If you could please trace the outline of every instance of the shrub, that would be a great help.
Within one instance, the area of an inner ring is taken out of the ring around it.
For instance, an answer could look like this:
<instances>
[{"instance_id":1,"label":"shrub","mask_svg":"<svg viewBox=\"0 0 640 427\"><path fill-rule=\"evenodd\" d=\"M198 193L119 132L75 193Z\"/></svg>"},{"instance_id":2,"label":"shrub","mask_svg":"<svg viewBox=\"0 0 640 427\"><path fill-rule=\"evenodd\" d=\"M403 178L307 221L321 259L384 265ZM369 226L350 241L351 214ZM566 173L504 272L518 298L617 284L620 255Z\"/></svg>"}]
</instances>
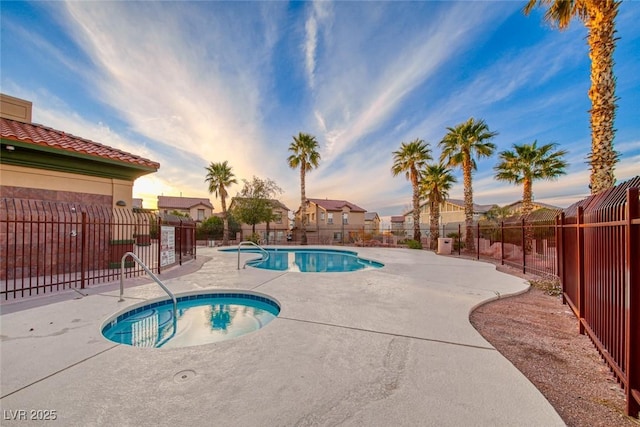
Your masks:
<instances>
[{"instance_id":1,"label":"shrub","mask_svg":"<svg viewBox=\"0 0 640 427\"><path fill-rule=\"evenodd\" d=\"M462 249L466 246L465 245L464 241L462 241L458 232L449 232L446 237L452 238L453 240L453 249L456 250Z\"/></svg>"},{"instance_id":2,"label":"shrub","mask_svg":"<svg viewBox=\"0 0 640 427\"><path fill-rule=\"evenodd\" d=\"M529 283L532 287L543 290L547 295L554 296L558 296L562 295L562 285L558 277L549 276L551 277L544 277L542 278L529 280Z\"/></svg>"},{"instance_id":3,"label":"shrub","mask_svg":"<svg viewBox=\"0 0 640 427\"><path fill-rule=\"evenodd\" d=\"M259 244L260 242L260 235L257 233L253 233L249 236L247 236L245 240L250 241L251 241L256 244Z\"/></svg>"},{"instance_id":4,"label":"shrub","mask_svg":"<svg viewBox=\"0 0 640 427\"><path fill-rule=\"evenodd\" d=\"M411 240L407 240L406 243L409 249L422 249L422 243L412 239Z\"/></svg>"}]
</instances>

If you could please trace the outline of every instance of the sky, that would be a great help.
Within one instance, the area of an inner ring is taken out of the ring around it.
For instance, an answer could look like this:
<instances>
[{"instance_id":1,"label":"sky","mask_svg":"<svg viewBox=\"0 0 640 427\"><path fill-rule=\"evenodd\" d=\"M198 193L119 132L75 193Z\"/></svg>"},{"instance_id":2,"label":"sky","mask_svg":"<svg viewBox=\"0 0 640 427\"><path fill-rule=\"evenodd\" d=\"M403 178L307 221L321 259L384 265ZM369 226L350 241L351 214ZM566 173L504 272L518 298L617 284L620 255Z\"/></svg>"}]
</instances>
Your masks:
<instances>
[{"instance_id":1,"label":"sky","mask_svg":"<svg viewBox=\"0 0 640 427\"><path fill-rule=\"evenodd\" d=\"M159 172L136 179L133 196L142 198L146 208L155 208L157 196L209 197L219 213L220 201L208 192L205 168L212 162L228 161L239 183L228 190L231 197L240 192L243 182L255 176L275 181L284 191L278 198L294 212L300 205L300 173L287 165L288 147L300 131L317 137L321 164L306 175L306 197L347 200L385 218L410 210L412 190L404 175L392 176L393 150L418 138L428 142L435 160L441 155L438 144L448 129L470 118L483 119L495 133L496 154L479 162L473 177L474 203L504 205L521 199L522 187L494 180L498 153L524 143L554 143L567 151L568 173L556 181L535 181L534 200L565 207L589 195L589 167L585 160L591 148L589 120L590 64L584 24L576 19L562 32L543 21L543 8L524 16L524 1L394 1L284 2L161 1L1 2L1 93L33 101L33 121L159 162ZM621 156L615 172L619 183L640 174L640 1L623 1L616 21L618 41L614 57L618 102L614 148ZM456 170L457 181L448 197L463 199L462 171Z\"/></svg>"}]
</instances>

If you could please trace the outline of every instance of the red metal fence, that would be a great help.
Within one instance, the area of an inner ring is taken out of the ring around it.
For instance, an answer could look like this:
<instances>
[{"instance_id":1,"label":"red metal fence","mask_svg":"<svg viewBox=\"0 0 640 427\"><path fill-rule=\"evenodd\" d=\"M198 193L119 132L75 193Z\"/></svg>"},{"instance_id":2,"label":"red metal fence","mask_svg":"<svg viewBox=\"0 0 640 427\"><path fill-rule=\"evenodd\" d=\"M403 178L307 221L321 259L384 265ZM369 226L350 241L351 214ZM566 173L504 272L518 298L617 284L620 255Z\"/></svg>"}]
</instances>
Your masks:
<instances>
[{"instance_id":1,"label":"red metal fence","mask_svg":"<svg viewBox=\"0 0 640 427\"><path fill-rule=\"evenodd\" d=\"M168 225L175 229L174 245L176 255L170 258L178 263L195 255L195 227L193 223L169 222L160 220L154 213L147 211L136 211L80 204L3 198L0 202L0 297L5 300L49 293L67 289L83 289L91 285L119 279L122 256L127 252L133 252L155 273L168 266L161 260L160 233L161 227ZM128 278L146 273L141 267L131 261L126 263L125 273Z\"/></svg>"},{"instance_id":2,"label":"red metal fence","mask_svg":"<svg viewBox=\"0 0 640 427\"><path fill-rule=\"evenodd\" d=\"M548 211L541 214L508 218L499 222L484 221L476 223L474 227L474 251L465 251L464 225L458 224L453 231L450 226L442 235L446 235L451 240L452 252L460 255L464 252L468 255L473 254L479 260L487 260L520 269L525 273L557 276L557 245L555 215L559 211Z\"/></svg>"},{"instance_id":3,"label":"red metal fence","mask_svg":"<svg viewBox=\"0 0 640 427\"><path fill-rule=\"evenodd\" d=\"M564 299L572 309L580 323L580 332L588 335L625 389L628 415L637 417L640 409L640 202L639 198L640 176L607 191L590 197L569 207L558 220L559 252L559 273L563 286Z\"/></svg>"}]
</instances>

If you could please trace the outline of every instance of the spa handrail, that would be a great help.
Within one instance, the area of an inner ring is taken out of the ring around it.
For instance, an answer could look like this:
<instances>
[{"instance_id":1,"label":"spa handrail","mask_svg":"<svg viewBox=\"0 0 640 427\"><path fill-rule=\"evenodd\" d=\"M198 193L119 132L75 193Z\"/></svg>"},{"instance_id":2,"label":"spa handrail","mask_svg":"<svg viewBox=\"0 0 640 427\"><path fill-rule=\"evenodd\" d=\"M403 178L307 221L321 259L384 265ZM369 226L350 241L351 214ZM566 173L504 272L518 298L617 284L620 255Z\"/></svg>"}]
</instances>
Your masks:
<instances>
[{"instance_id":1,"label":"spa handrail","mask_svg":"<svg viewBox=\"0 0 640 427\"><path fill-rule=\"evenodd\" d=\"M124 291L124 280L125 258L130 257L141 266L150 277L171 297L173 303L174 319L177 313L177 301L175 296L160 280L133 252L128 252L123 255L121 262L120 287L120 297L119 302L124 301L123 295Z\"/></svg>"},{"instance_id":2,"label":"spa handrail","mask_svg":"<svg viewBox=\"0 0 640 427\"><path fill-rule=\"evenodd\" d=\"M267 250L252 241L243 241L238 244L238 257L237 268L239 271L240 267L240 260L241 246L247 245L251 245L254 246L260 250L264 255L263 261L265 261L269 259L269 254ZM246 261L243 267L244 269L246 266Z\"/></svg>"}]
</instances>

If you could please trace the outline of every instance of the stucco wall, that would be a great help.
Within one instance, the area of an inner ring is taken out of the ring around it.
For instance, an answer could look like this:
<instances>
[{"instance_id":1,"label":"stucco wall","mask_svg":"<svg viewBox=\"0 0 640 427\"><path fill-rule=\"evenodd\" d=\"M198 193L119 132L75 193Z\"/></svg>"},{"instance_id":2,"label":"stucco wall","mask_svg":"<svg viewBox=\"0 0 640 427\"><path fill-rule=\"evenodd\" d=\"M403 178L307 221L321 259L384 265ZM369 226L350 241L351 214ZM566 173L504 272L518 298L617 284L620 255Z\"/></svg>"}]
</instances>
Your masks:
<instances>
[{"instance_id":1,"label":"stucco wall","mask_svg":"<svg viewBox=\"0 0 640 427\"><path fill-rule=\"evenodd\" d=\"M132 207L132 192L133 182L129 181L80 175L68 173L23 167L12 165L0 164L0 176L2 184L2 197L38 198L44 200L52 200L71 201L76 193L83 203L88 204L93 203L81 195L95 195L95 202L102 205L108 203L115 207L117 202L121 200L125 202L127 207ZM30 194L30 197L20 196L16 194ZM36 190L45 190L40 193Z\"/></svg>"}]
</instances>

